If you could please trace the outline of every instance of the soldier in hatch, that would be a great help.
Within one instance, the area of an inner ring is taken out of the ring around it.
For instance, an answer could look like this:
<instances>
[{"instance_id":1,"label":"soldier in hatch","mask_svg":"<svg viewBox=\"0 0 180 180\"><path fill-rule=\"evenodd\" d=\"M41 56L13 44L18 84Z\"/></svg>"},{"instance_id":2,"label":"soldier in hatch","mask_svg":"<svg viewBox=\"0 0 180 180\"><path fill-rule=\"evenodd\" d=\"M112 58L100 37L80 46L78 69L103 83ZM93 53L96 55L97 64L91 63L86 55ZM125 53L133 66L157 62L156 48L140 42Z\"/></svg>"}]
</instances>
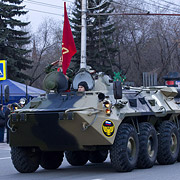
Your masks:
<instances>
[{"instance_id":1,"label":"soldier in hatch","mask_svg":"<svg viewBox=\"0 0 180 180\"><path fill-rule=\"evenodd\" d=\"M78 86L78 92L82 92L90 90L89 89L87 83L84 81L83 81L79 83Z\"/></svg>"}]
</instances>

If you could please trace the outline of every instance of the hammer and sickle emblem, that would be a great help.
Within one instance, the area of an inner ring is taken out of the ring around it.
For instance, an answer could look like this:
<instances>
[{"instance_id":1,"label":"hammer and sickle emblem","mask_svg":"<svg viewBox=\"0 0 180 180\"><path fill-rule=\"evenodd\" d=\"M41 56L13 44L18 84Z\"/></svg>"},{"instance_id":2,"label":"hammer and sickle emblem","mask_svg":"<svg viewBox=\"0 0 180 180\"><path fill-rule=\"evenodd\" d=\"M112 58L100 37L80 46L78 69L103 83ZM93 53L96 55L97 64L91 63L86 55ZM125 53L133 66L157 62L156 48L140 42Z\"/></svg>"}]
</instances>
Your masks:
<instances>
[{"instance_id":1,"label":"hammer and sickle emblem","mask_svg":"<svg viewBox=\"0 0 180 180\"><path fill-rule=\"evenodd\" d=\"M64 54L69 53L69 50L68 49L64 47L62 47L63 53ZM62 43L62 46L65 44L63 43Z\"/></svg>"}]
</instances>

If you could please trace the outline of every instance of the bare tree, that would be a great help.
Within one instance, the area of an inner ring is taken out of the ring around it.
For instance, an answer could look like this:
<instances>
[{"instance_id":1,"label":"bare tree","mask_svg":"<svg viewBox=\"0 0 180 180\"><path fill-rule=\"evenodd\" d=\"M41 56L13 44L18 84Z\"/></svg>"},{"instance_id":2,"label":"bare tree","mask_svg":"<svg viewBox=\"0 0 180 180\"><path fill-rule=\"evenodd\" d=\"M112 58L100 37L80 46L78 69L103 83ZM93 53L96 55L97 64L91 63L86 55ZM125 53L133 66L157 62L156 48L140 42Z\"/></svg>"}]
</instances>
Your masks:
<instances>
[{"instance_id":1,"label":"bare tree","mask_svg":"<svg viewBox=\"0 0 180 180\"><path fill-rule=\"evenodd\" d=\"M37 87L42 88L42 81L45 75L45 67L49 64L58 59L61 55L62 34L62 29L61 31L62 23L50 19L45 19L39 27L37 32L32 36L32 54L33 66L31 70L26 72L27 73L32 76L30 82L29 80L29 85L32 85Z\"/></svg>"},{"instance_id":2,"label":"bare tree","mask_svg":"<svg viewBox=\"0 0 180 180\"><path fill-rule=\"evenodd\" d=\"M179 18L161 16L163 17L149 16L113 16L113 20L118 23L116 25L116 30L113 37L115 43L118 48L118 52L115 57L117 62L116 69L123 72L126 76L128 81L134 81L136 85L142 85L142 72L154 72L158 73L158 83L163 84L162 77L168 73L166 72L178 70L180 62L180 45L179 47L180 39L180 35L178 27L179 23L180 23ZM165 6L163 7L157 4L151 7L152 0L150 4L144 3L144 1L130 0L118 0L115 2L119 2L119 7L116 3L116 12L132 12L141 12L145 12L150 13L145 9L151 10L155 12L168 12L169 7ZM141 4L141 6L138 5Z\"/></svg>"}]
</instances>

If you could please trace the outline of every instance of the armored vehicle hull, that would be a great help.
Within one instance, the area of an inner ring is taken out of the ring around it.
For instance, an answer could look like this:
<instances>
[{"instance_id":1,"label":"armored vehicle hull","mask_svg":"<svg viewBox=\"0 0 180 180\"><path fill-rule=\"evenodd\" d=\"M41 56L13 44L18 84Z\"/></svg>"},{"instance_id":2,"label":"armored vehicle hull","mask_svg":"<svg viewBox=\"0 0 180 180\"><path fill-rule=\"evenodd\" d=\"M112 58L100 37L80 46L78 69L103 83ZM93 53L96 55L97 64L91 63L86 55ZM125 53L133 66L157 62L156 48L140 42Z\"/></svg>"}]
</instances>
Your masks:
<instances>
[{"instance_id":1,"label":"armored vehicle hull","mask_svg":"<svg viewBox=\"0 0 180 180\"><path fill-rule=\"evenodd\" d=\"M12 160L15 167L19 172L34 172L40 165L46 169L55 169L59 167L63 159L64 151L68 162L72 165L84 165L88 160L93 163L99 163L105 161L109 151L113 167L118 171L132 171L135 167L144 168L151 168L156 160L161 164L171 164L180 159L179 154L179 124L178 117L180 113L180 107L175 103L174 98L178 92L172 87L132 88L126 87L122 88L119 82L110 83L106 75L100 74L90 91L80 92L73 91L71 92L51 92L34 99L22 109L20 109L11 114L10 123L10 141Z\"/></svg>"}]
</instances>

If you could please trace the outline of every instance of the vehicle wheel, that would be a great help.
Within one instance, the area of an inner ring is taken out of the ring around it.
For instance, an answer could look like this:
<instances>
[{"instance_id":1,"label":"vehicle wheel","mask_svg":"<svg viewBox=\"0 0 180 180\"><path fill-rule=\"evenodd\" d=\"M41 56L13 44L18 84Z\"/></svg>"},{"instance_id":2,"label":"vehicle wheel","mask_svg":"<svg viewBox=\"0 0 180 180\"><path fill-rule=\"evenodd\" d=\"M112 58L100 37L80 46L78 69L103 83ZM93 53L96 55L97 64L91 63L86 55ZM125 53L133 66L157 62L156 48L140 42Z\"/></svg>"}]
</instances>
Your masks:
<instances>
[{"instance_id":1,"label":"vehicle wheel","mask_svg":"<svg viewBox=\"0 0 180 180\"><path fill-rule=\"evenodd\" d=\"M159 163L160 164L166 165L169 164L173 164L177 159L179 151L179 134L176 126L172 122L168 121L165 121L160 125L159 130L158 143L159 143L158 147L158 151L157 160Z\"/></svg>"},{"instance_id":2,"label":"vehicle wheel","mask_svg":"<svg viewBox=\"0 0 180 180\"><path fill-rule=\"evenodd\" d=\"M89 153L89 161L92 163L103 163L106 159L108 155L108 150L102 150L100 151L93 151Z\"/></svg>"},{"instance_id":3,"label":"vehicle wheel","mask_svg":"<svg viewBox=\"0 0 180 180\"><path fill-rule=\"evenodd\" d=\"M139 144L137 132L131 124L123 123L125 124L120 125L117 131L117 132L114 143L113 144L110 151L110 156L112 165L117 171L122 172L127 172L132 171L135 167L137 162L139 150Z\"/></svg>"},{"instance_id":4,"label":"vehicle wheel","mask_svg":"<svg viewBox=\"0 0 180 180\"><path fill-rule=\"evenodd\" d=\"M149 123L145 122L146 123L140 123L139 128L140 128L139 143L139 152L137 166L139 168L151 168L154 164L156 160L158 148L158 141L156 131L154 127Z\"/></svg>"},{"instance_id":5,"label":"vehicle wheel","mask_svg":"<svg viewBox=\"0 0 180 180\"><path fill-rule=\"evenodd\" d=\"M177 161L180 162L180 144L179 147L179 151ZM178 130L179 136L179 141L180 139L180 130ZM179 125L180 127L180 120L178 120Z\"/></svg>"},{"instance_id":6,"label":"vehicle wheel","mask_svg":"<svg viewBox=\"0 0 180 180\"><path fill-rule=\"evenodd\" d=\"M35 152L32 152L30 148L15 147L11 147L11 157L13 164L17 171L19 171L21 173L30 173L34 172L38 169L40 161L40 157L39 153Z\"/></svg>"},{"instance_id":7,"label":"vehicle wheel","mask_svg":"<svg viewBox=\"0 0 180 180\"><path fill-rule=\"evenodd\" d=\"M57 169L61 164L63 160L63 152L42 152L41 157L40 164L42 168L47 169Z\"/></svg>"},{"instance_id":8,"label":"vehicle wheel","mask_svg":"<svg viewBox=\"0 0 180 180\"><path fill-rule=\"evenodd\" d=\"M81 166L86 164L88 160L89 156L89 152L87 151L66 151L65 154L66 158L70 165L71 164L73 166Z\"/></svg>"},{"instance_id":9,"label":"vehicle wheel","mask_svg":"<svg viewBox=\"0 0 180 180\"><path fill-rule=\"evenodd\" d=\"M180 144L179 146L179 151L177 159L178 162L180 162ZM180 130L178 131L179 133L179 141L180 139Z\"/></svg>"}]
</instances>

